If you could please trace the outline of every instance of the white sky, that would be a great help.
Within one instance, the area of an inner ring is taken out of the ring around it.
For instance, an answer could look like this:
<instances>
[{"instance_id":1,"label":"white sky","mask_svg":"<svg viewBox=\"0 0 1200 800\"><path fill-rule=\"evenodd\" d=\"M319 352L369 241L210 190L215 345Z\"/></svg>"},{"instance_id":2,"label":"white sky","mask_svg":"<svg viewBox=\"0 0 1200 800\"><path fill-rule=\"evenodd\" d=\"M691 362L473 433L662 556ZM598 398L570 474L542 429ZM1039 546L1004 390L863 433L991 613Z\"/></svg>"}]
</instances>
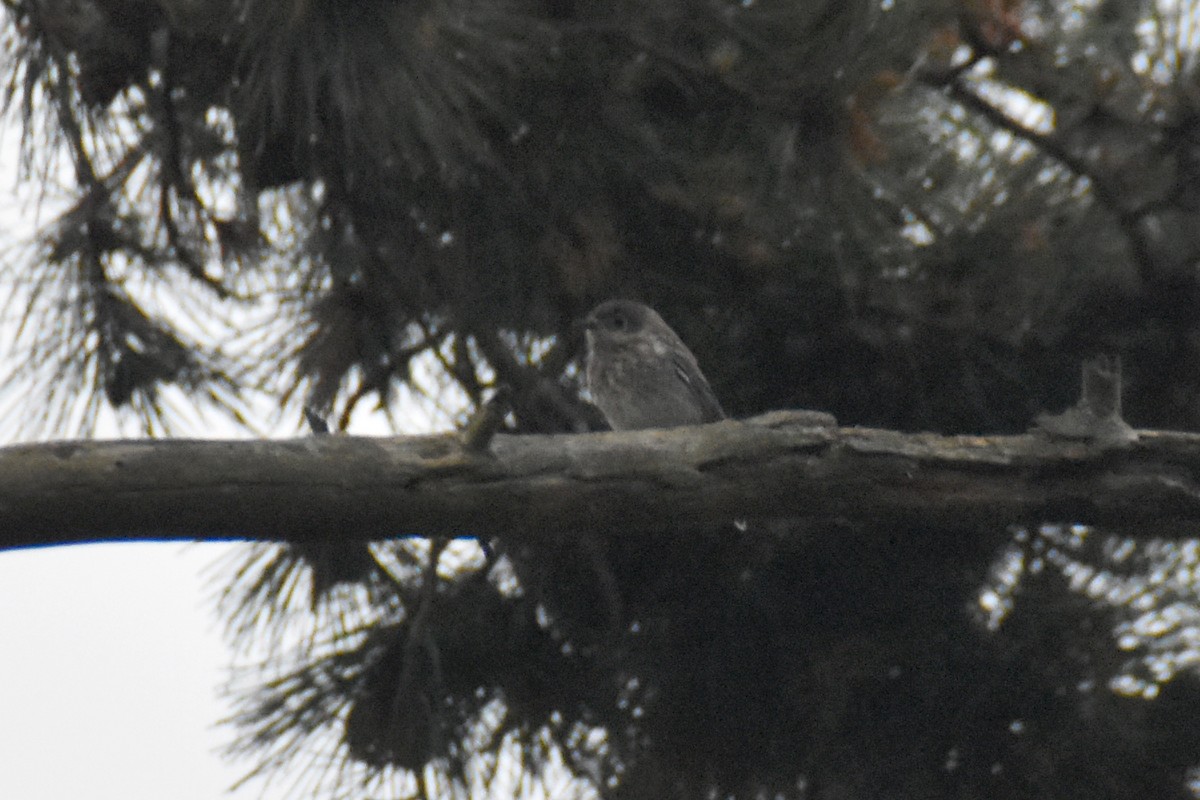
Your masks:
<instances>
[{"instance_id":1,"label":"white sky","mask_svg":"<svg viewBox=\"0 0 1200 800\"><path fill-rule=\"evenodd\" d=\"M106 544L0 553L0 753L4 753L0 779L0 798L19 800L107 800L248 798L260 796L260 786L251 784L230 795L225 792L248 765L225 762L216 752L233 734L215 723L227 713L217 694L230 658L199 571L232 544Z\"/></svg>"}]
</instances>

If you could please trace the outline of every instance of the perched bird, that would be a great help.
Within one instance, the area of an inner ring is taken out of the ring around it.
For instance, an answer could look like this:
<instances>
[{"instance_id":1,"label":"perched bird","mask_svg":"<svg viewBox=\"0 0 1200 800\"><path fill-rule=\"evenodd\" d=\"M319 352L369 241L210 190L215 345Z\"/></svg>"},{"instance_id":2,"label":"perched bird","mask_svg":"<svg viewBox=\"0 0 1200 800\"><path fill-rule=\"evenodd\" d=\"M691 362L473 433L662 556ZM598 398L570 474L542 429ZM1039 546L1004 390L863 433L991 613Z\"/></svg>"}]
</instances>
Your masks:
<instances>
[{"instance_id":1,"label":"perched bird","mask_svg":"<svg viewBox=\"0 0 1200 800\"><path fill-rule=\"evenodd\" d=\"M713 422L724 418L725 414L691 351L655 311L644 304L627 300L611 300L598 305L584 320L587 344L587 384L594 403L614 430L656 428Z\"/></svg>"}]
</instances>

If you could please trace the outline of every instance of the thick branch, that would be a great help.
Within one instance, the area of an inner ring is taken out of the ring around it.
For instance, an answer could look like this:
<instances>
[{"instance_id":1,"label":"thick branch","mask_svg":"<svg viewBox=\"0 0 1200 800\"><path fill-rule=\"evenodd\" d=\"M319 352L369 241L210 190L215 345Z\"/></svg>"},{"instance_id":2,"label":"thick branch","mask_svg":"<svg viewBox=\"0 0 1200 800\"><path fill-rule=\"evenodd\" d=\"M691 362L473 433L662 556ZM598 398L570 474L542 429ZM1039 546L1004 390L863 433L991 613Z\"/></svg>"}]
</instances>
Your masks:
<instances>
[{"instance_id":1,"label":"thick branch","mask_svg":"<svg viewBox=\"0 0 1200 800\"><path fill-rule=\"evenodd\" d=\"M1002 437L948 437L853 428L814 427L811 412L778 412L752 420L660 431L544 436L496 436L488 453L473 452L455 435L395 438L313 437L284 441L127 441L44 444L0 448L0 548L95 540L247 538L269 540L361 540L413 535L478 535L534 538L577 529L618 533L731 519L791 516L835 520L844 525L1004 526L1012 523L1079 522L1146 536L1200 535L1200 435L1145 432L1128 446L1110 447L1033 435Z\"/></svg>"}]
</instances>

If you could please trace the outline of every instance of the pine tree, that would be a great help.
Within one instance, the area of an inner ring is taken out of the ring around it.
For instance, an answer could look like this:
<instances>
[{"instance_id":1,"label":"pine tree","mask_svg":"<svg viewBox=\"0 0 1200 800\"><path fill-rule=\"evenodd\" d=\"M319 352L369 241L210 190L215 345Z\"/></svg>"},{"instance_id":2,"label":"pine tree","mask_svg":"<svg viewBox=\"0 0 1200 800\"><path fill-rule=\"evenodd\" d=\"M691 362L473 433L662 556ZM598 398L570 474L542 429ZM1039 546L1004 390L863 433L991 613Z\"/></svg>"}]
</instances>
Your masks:
<instances>
[{"instance_id":1,"label":"pine tree","mask_svg":"<svg viewBox=\"0 0 1200 800\"><path fill-rule=\"evenodd\" d=\"M461 422L503 384L511 393L514 433L584 432L601 424L580 395L576 320L600 299L630 295L654 305L690 345L732 416L795 407L828 409L844 424L971 434L1023 431L1037 411L1069 405L1079 360L1100 351L1125 357L1128 417L1136 426L1195 430L1200 399L1197 6L1190 2L1026 0L670 0L598 3L492 0L8 0L9 108L21 115L28 175L51 174L57 157L71 174L73 202L5 272L22 322L6 402L45 435L84 431L104 404L167 431L176 397L245 417L249 397L266 392L291 416L307 405L338 424L415 392L461 399ZM723 523L605 538L580 530L552 545L515 544L500 530L477 532L495 550L437 540L352 547L255 545L233 565L222 609L237 635L269 655L240 685L237 750L258 758L263 772L299 770L322 796L462 795L514 789L514 764L555 797L1188 797L1195 770L1196 550L1024 519L1003 530L897 524L868 529L798 519L736 532Z\"/></svg>"}]
</instances>

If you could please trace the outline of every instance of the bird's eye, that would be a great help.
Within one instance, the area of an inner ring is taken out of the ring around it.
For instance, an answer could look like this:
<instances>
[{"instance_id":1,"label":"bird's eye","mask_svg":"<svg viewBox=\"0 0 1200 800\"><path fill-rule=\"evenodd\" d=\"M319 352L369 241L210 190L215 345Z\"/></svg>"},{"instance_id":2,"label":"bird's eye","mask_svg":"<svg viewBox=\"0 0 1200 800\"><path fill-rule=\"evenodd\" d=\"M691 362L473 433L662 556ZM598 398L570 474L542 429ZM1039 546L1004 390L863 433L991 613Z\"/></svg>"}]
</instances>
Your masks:
<instances>
[{"instance_id":1,"label":"bird's eye","mask_svg":"<svg viewBox=\"0 0 1200 800\"><path fill-rule=\"evenodd\" d=\"M616 313L611 316L611 325L614 330L625 330L628 326L628 319L624 314Z\"/></svg>"}]
</instances>

